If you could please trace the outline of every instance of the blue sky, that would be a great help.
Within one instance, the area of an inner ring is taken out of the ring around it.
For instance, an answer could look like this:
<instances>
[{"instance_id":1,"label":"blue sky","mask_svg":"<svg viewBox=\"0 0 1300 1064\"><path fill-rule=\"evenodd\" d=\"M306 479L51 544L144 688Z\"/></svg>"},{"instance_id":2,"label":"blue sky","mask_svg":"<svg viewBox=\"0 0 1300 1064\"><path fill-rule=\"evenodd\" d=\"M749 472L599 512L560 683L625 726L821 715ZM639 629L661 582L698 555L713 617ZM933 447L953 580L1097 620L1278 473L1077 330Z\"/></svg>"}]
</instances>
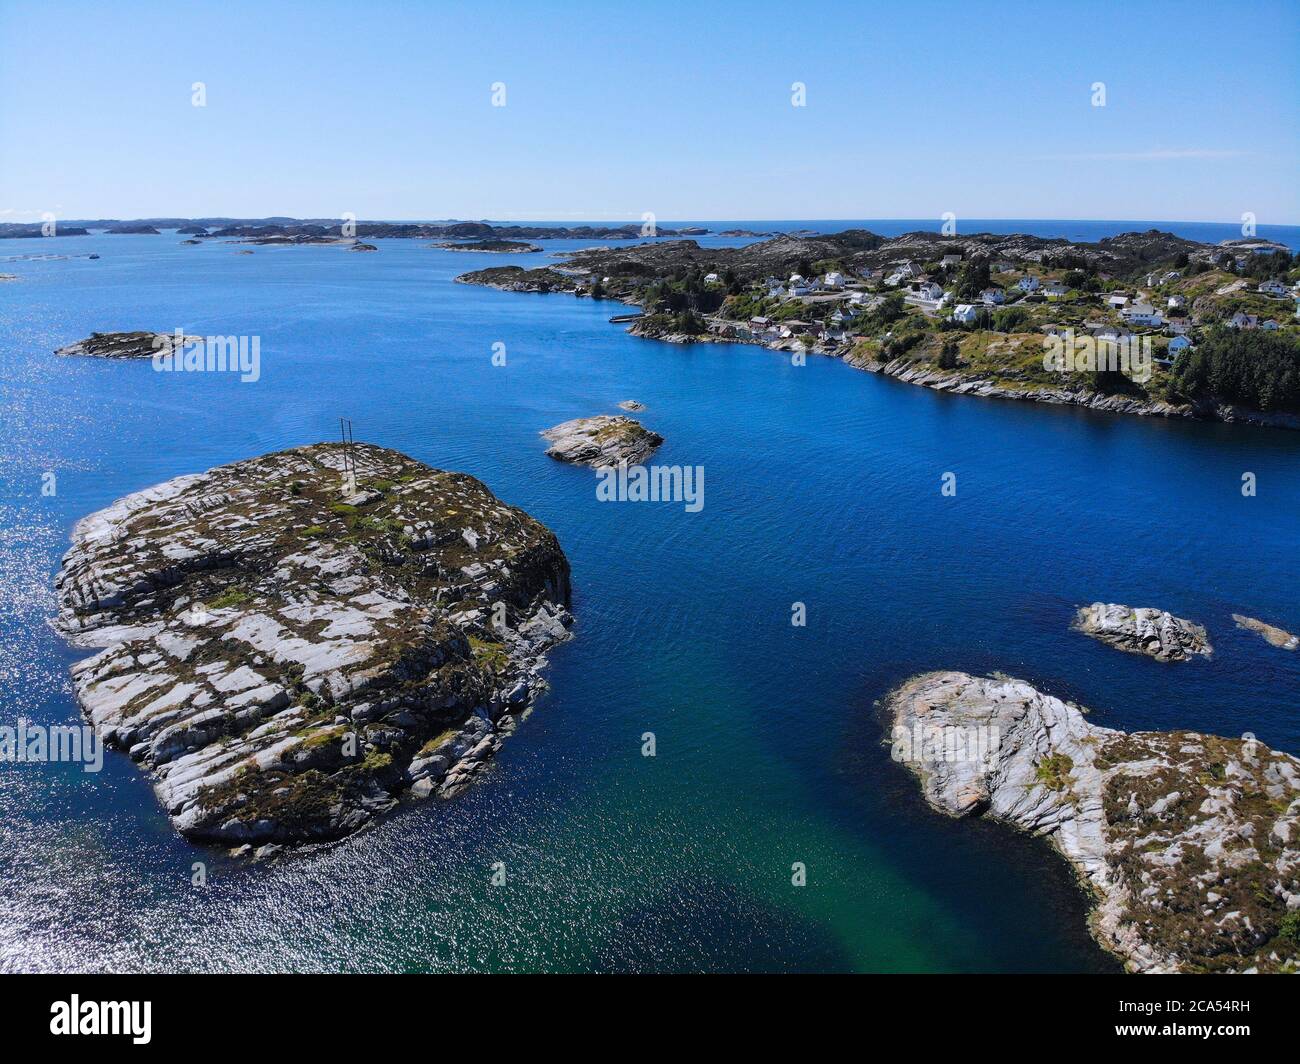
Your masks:
<instances>
[{"instance_id":1,"label":"blue sky","mask_svg":"<svg viewBox=\"0 0 1300 1064\"><path fill-rule=\"evenodd\" d=\"M978 4L972 3L620 2L330 3L75 3L0 0L0 221L85 217L266 215L631 221L652 210L660 219L937 218L1072 218L1234 221L1249 210L1263 223L1300 223L1300 3L1291 2ZM207 106L191 106L191 84L206 84ZM794 82L806 84L806 107L790 105ZM1106 85L1106 107L1092 107L1092 84ZM506 107L490 103L495 81L506 86Z\"/></svg>"}]
</instances>

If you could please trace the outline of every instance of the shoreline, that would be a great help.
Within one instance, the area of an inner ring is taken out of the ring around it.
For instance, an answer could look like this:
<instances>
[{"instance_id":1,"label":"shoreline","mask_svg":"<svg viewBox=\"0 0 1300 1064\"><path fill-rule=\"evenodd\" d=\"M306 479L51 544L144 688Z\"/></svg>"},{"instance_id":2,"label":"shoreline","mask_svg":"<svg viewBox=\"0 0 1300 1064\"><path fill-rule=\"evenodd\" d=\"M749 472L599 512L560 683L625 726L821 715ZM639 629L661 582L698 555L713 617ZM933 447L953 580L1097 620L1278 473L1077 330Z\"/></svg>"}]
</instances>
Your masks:
<instances>
[{"instance_id":1,"label":"shoreline","mask_svg":"<svg viewBox=\"0 0 1300 1064\"><path fill-rule=\"evenodd\" d=\"M853 344L847 342L830 349L817 345L801 348L806 353L837 359L854 369L878 374L901 382L953 394L1064 406L1077 406L1104 413L1232 424L1300 431L1300 415L1282 413L1274 414L1222 404L1173 404L1158 400L1142 400L1088 390L1026 388L1010 389L989 378L922 368L902 357L887 361L853 358ZM802 347L794 337L771 342L747 338L677 333L650 334L638 329L635 321L623 331L639 339L677 344L710 343L756 346L779 352L794 352ZM545 295L567 294L578 298L589 298L574 288L542 291L503 284L464 279L469 275L459 275L454 282L515 294L526 293ZM597 298L644 310L641 302L605 296Z\"/></svg>"}]
</instances>

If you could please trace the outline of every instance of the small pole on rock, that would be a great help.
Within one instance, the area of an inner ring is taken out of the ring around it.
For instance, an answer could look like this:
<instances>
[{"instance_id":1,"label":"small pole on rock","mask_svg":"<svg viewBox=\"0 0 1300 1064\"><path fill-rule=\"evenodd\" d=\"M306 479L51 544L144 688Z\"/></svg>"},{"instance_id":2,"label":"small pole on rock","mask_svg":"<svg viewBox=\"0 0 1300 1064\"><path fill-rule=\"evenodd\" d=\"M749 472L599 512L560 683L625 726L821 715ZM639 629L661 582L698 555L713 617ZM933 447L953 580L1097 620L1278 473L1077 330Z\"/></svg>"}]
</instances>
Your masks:
<instances>
[{"instance_id":1,"label":"small pole on rock","mask_svg":"<svg viewBox=\"0 0 1300 1064\"><path fill-rule=\"evenodd\" d=\"M340 418L340 430L343 449L344 481L344 494L348 497L355 495L357 491L353 433L351 419Z\"/></svg>"}]
</instances>

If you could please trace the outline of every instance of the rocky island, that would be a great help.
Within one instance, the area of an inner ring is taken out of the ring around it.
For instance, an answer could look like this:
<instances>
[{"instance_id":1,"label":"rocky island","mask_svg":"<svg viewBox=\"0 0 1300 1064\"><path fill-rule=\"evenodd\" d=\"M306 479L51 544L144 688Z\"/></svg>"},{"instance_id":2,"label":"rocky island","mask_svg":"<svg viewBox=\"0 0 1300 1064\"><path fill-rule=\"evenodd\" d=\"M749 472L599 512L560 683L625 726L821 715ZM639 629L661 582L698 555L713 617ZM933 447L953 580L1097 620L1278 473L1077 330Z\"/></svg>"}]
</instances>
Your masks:
<instances>
[{"instance_id":1,"label":"rocky island","mask_svg":"<svg viewBox=\"0 0 1300 1064\"><path fill-rule=\"evenodd\" d=\"M1096 939L1134 972L1294 972L1300 969L1300 761L1251 738L1231 739L1184 731L1127 733L1090 724L1079 707L1041 692L1021 680L938 671L913 678L890 693L882 705L893 732L894 756L919 777L927 803L954 818L981 813L1046 839L1069 862L1096 901L1089 925ZM950 736L996 735L977 755L948 760L925 756L917 744L958 747Z\"/></svg>"},{"instance_id":2,"label":"rocky island","mask_svg":"<svg viewBox=\"0 0 1300 1064\"><path fill-rule=\"evenodd\" d=\"M281 846L343 838L395 807L401 794L454 796L493 753L541 688L545 650L567 636L570 567L553 533L467 475L433 469L399 453L370 445L316 444L192 474L137 492L78 522L57 580L59 629L77 646L105 648L72 667L76 694L84 713L109 745L125 751L151 775L155 792L179 832L192 839L248 847L265 857Z\"/></svg>"},{"instance_id":3,"label":"rocky island","mask_svg":"<svg viewBox=\"0 0 1300 1064\"><path fill-rule=\"evenodd\" d=\"M543 249L539 246L528 242L498 239L488 239L463 243L455 242L441 242L430 245L437 249L459 252L501 253L540 253Z\"/></svg>"},{"instance_id":4,"label":"rocky island","mask_svg":"<svg viewBox=\"0 0 1300 1064\"><path fill-rule=\"evenodd\" d=\"M1146 655L1163 662L1185 661L1196 655L1208 657L1212 654L1205 627L1154 608L1134 608L1118 604L1098 602L1078 609L1073 628L1121 651Z\"/></svg>"},{"instance_id":5,"label":"rocky island","mask_svg":"<svg viewBox=\"0 0 1300 1064\"><path fill-rule=\"evenodd\" d=\"M602 415L568 421L540 433L553 444L545 453L561 461L598 467L613 466L623 463L640 464L650 457L664 441L662 436L649 430L633 419L622 416Z\"/></svg>"},{"instance_id":6,"label":"rocky island","mask_svg":"<svg viewBox=\"0 0 1300 1064\"><path fill-rule=\"evenodd\" d=\"M137 359L152 358L157 354L170 352L176 340L175 334L159 334L146 331L130 331L126 332L102 333L94 332L87 338L55 350L56 355L68 357L89 357L111 359ZM186 335L183 340L184 345L202 342L202 337Z\"/></svg>"}]
</instances>

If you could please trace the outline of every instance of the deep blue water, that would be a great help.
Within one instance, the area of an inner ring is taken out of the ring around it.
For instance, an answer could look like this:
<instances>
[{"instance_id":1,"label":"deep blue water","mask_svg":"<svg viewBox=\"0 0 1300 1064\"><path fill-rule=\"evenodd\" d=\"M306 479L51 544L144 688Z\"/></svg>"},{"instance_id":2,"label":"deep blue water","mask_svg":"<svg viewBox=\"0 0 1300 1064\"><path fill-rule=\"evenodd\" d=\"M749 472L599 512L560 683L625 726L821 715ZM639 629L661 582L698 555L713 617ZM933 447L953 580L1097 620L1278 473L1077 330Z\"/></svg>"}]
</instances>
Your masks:
<instances>
[{"instance_id":1,"label":"deep blue water","mask_svg":"<svg viewBox=\"0 0 1300 1064\"><path fill-rule=\"evenodd\" d=\"M910 777L889 761L872 703L901 678L927 668L999 669L1091 706L1098 723L1127 729L1181 727L1242 734L1300 753L1300 659L1232 626L1234 610L1300 631L1300 433L1141 419L937 394L816 358L803 368L761 348L640 342L606 321L621 305L453 285L455 274L489 263L541 264L545 256L473 257L391 240L370 256L329 248L183 247L172 234L2 242L0 256L99 253L102 257L5 262L18 281L0 284L0 720L74 721L67 667L77 657L48 629L54 576L73 521L126 493L185 472L336 435L339 415L352 417L358 437L476 477L556 530L573 566L577 638L553 653L549 692L476 787L454 802L418 805L336 848L271 867L243 867L177 839L134 766L114 753L98 776L67 766L0 765L0 969L369 970L1109 970L1084 928L1085 902L1062 863L1041 844L989 823L953 823L926 810ZM593 474L547 460L537 431L571 417L612 411L627 397L648 404L640 419L668 439L655 461L705 466L705 508L597 503ZM148 364L53 358L52 349L97 330L181 328L193 333L261 336L262 379L253 385L206 374L156 374ZM1170 666L1113 651L1067 630L1074 606L1099 599L1158 606L1206 624L1217 652L1210 661ZM190 886L193 861L211 865L206 888ZM508 885L489 887L490 864L506 861ZM792 602L807 604L808 628L789 625ZM807 863L808 887L789 885L793 861ZM644 731L657 733L658 757L639 756ZM942 473L957 473L957 497L940 495ZM1102 223L1041 223L1045 235ZM1244 471L1257 474L1258 496L1240 495ZM494 342L506 343L507 366L490 364ZM57 495L40 494L45 472L57 474Z\"/></svg>"}]
</instances>

